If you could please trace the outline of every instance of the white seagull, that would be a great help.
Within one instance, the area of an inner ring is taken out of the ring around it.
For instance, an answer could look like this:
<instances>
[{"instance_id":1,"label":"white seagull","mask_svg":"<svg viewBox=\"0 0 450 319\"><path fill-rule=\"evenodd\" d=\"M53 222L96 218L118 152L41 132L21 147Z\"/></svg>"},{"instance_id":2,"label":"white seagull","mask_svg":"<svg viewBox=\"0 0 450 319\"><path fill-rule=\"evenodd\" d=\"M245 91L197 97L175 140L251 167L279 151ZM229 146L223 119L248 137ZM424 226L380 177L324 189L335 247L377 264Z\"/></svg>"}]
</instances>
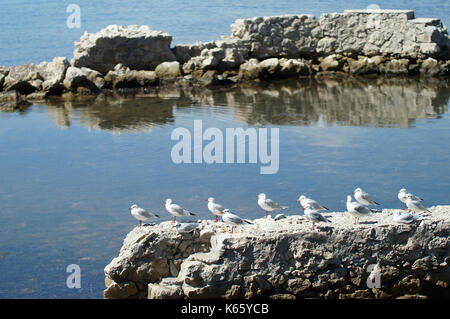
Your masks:
<instances>
[{"instance_id":1,"label":"white seagull","mask_svg":"<svg viewBox=\"0 0 450 319\"><path fill-rule=\"evenodd\" d=\"M176 217L185 216L194 216L195 214L189 211L184 209L180 206L176 204L172 203L172 199L168 198L170 199L166 199L165 203L165 207L168 212L172 215L174 216L174 218L171 223L175 223L176 221Z\"/></svg>"},{"instance_id":2,"label":"white seagull","mask_svg":"<svg viewBox=\"0 0 450 319\"><path fill-rule=\"evenodd\" d=\"M230 233L233 233L234 227L235 226L249 224L253 224L253 223L242 218L230 212L229 209L225 209L223 212L222 219L224 223L232 225L232 229Z\"/></svg>"},{"instance_id":3,"label":"white seagull","mask_svg":"<svg viewBox=\"0 0 450 319\"><path fill-rule=\"evenodd\" d=\"M366 206L371 205L378 205L380 204L376 202L371 199L369 194L365 192L360 188L356 188L354 192L353 193L356 200L359 203Z\"/></svg>"},{"instance_id":4,"label":"white seagull","mask_svg":"<svg viewBox=\"0 0 450 319\"><path fill-rule=\"evenodd\" d=\"M287 206L278 205L278 204L274 202L270 199L266 198L266 194L262 193L256 196L258 199L258 205L267 212L265 217L267 217L269 211L282 210L288 208Z\"/></svg>"},{"instance_id":5,"label":"white seagull","mask_svg":"<svg viewBox=\"0 0 450 319\"><path fill-rule=\"evenodd\" d=\"M412 211L413 213L417 211L417 212L421 212L425 211L431 213L431 211L430 211L422 205L420 200L414 199L416 198L415 196L411 194L407 194L405 203L408 209Z\"/></svg>"},{"instance_id":6,"label":"white seagull","mask_svg":"<svg viewBox=\"0 0 450 319\"><path fill-rule=\"evenodd\" d=\"M302 195L298 198L297 203L298 201L303 208L304 209L309 205L312 209L317 210L329 210L328 208L322 205L316 201L303 195Z\"/></svg>"},{"instance_id":7,"label":"white seagull","mask_svg":"<svg viewBox=\"0 0 450 319\"><path fill-rule=\"evenodd\" d=\"M401 202L405 203L405 210L406 208L406 199L408 194L406 190L407 189L402 188L398 193L398 198ZM413 199L423 201L423 199L419 197L413 195Z\"/></svg>"},{"instance_id":8,"label":"white seagull","mask_svg":"<svg viewBox=\"0 0 450 319\"><path fill-rule=\"evenodd\" d=\"M189 223L177 223L175 227L179 233L190 233L194 231L198 226L199 224L196 222L191 222Z\"/></svg>"},{"instance_id":9,"label":"white seagull","mask_svg":"<svg viewBox=\"0 0 450 319\"><path fill-rule=\"evenodd\" d=\"M211 197L210 196L207 200L208 204L207 204L209 211L215 215L216 215L215 223L216 222L217 222L219 218L219 216L222 216L225 208L219 204L215 203L215 198Z\"/></svg>"},{"instance_id":10,"label":"white seagull","mask_svg":"<svg viewBox=\"0 0 450 319\"><path fill-rule=\"evenodd\" d=\"M404 223L408 224L414 222L412 221L416 221L419 217L411 214L410 213L402 212L396 211L398 212L394 212L393 216L393 220L396 222L400 223Z\"/></svg>"},{"instance_id":11,"label":"white seagull","mask_svg":"<svg viewBox=\"0 0 450 319\"><path fill-rule=\"evenodd\" d=\"M355 217L354 224L360 223L359 222L359 218L362 217L366 216L371 214L371 211L365 206L361 204L352 201L352 199L351 195L348 195L346 205L348 214L349 213Z\"/></svg>"},{"instance_id":12,"label":"white seagull","mask_svg":"<svg viewBox=\"0 0 450 319\"><path fill-rule=\"evenodd\" d=\"M306 205L306 206L304 209L304 211L305 217L311 221L312 221L312 225L310 229L313 230L315 229L315 223L318 222L324 222L331 223L331 221L326 218L319 212L311 206L310 205Z\"/></svg>"},{"instance_id":13,"label":"white seagull","mask_svg":"<svg viewBox=\"0 0 450 319\"><path fill-rule=\"evenodd\" d=\"M139 207L135 204L129 208L131 215L139 221L139 226L142 226L142 221L146 221L151 219L154 218L158 218L159 216L155 214L149 212L144 209Z\"/></svg>"}]
</instances>

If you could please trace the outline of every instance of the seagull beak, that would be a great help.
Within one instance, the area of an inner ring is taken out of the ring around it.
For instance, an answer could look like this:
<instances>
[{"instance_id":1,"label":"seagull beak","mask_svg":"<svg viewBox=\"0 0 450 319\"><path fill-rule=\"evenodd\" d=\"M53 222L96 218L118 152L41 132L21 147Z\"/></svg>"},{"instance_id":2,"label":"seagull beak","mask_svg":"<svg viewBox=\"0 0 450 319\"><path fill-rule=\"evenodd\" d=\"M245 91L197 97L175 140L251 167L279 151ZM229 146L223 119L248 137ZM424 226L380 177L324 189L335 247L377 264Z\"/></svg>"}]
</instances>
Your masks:
<instances>
[{"instance_id":1,"label":"seagull beak","mask_svg":"<svg viewBox=\"0 0 450 319\"><path fill-rule=\"evenodd\" d=\"M352 192L353 196L355 193L356 192Z\"/></svg>"},{"instance_id":2,"label":"seagull beak","mask_svg":"<svg viewBox=\"0 0 450 319\"><path fill-rule=\"evenodd\" d=\"M300 200L295 200L298 202L300 202Z\"/></svg>"}]
</instances>

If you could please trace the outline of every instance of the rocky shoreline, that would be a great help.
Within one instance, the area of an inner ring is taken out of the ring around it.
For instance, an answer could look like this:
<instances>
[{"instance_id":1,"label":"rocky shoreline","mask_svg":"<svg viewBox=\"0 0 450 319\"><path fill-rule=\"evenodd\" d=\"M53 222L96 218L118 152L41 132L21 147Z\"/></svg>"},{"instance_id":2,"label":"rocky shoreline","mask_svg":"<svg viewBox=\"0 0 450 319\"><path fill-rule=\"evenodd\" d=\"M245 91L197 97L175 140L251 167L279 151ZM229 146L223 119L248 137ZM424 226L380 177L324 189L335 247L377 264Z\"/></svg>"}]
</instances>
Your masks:
<instances>
[{"instance_id":1,"label":"rocky shoreline","mask_svg":"<svg viewBox=\"0 0 450 319\"><path fill-rule=\"evenodd\" d=\"M450 206L435 206L430 208L431 213L421 216L420 220L412 224L398 224L393 221L393 209L386 209L367 218L358 225L353 225L351 216L347 213L324 213L332 224L322 225L315 231L310 231L310 222L303 216L293 215L282 219L262 218L254 220L252 225L242 226L231 235L222 222L215 223L211 220L202 220L193 234L180 234L170 222L134 228L125 238L119 256L113 259L105 268L104 298L285 298L449 298L450 270ZM369 276L373 276L375 266L379 272L379 285L370 287L367 283Z\"/></svg>"},{"instance_id":2,"label":"rocky shoreline","mask_svg":"<svg viewBox=\"0 0 450 319\"><path fill-rule=\"evenodd\" d=\"M347 10L342 13L326 13L317 19L312 15L291 15L238 19L231 27L232 34L216 41L184 45L180 44L171 47L172 36L164 32L150 30L149 26L132 26L124 27L112 25L93 34L85 33L75 45L74 55L70 62L67 58L58 57L49 62L8 67L0 67L0 104L13 104L56 96L94 95L109 90L119 91L123 89L172 86L183 87L194 87L236 85L247 82L289 77L354 76L368 75L389 76L407 76L416 75L426 77L448 76L450 72L450 39L445 28L439 19L415 18L412 10Z\"/></svg>"}]
</instances>

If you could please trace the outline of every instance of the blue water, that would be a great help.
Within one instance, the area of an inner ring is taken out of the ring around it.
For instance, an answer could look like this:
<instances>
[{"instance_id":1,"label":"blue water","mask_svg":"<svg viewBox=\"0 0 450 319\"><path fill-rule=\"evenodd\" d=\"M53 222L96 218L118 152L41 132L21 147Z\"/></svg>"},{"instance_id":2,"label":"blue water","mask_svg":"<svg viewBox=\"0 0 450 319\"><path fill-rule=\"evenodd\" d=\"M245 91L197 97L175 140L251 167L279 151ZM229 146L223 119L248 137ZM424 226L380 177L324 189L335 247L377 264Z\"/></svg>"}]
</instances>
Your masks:
<instances>
[{"instance_id":1,"label":"blue water","mask_svg":"<svg viewBox=\"0 0 450 319\"><path fill-rule=\"evenodd\" d=\"M445 25L450 26L450 1L435 0L423 1L376 1L372 0L366 1L359 0L343 1L268 0L250 1L231 0L223 1L214 0L168 1L151 0L147 1L137 0L70 0L46 1L16 0L12 1L0 0L0 65L13 65L27 63L37 63L50 60L56 56L72 57L73 45L85 31L96 32L110 24L127 25L135 24L148 25L155 30L162 30L171 34L174 39L172 44L217 40L222 35L230 35L230 26L236 19L264 15L295 14L313 14L318 18L321 13L342 12L346 9L363 9L374 3L383 9L414 9L417 17L439 17ZM81 9L81 28L69 29L65 23L69 15L66 11L69 4L78 4Z\"/></svg>"},{"instance_id":2,"label":"blue water","mask_svg":"<svg viewBox=\"0 0 450 319\"><path fill-rule=\"evenodd\" d=\"M190 97L179 91L157 97L87 99L76 102L50 101L13 111L0 111L0 280L0 298L101 298L104 278L103 268L119 252L124 236L138 223L129 214L128 207L134 203L161 214L161 220L170 220L162 202L168 197L196 212L199 218L213 218L206 208L204 198L214 195L220 203L248 218L258 218L264 213L256 205L256 193L265 192L272 198L290 207L286 214L299 214L296 198L304 192L338 212L345 210L345 196L359 185L385 207L401 207L395 193L403 186L426 199L426 205L449 204L450 142L449 85L446 81L434 82L413 80L409 82L361 85L282 83L245 90L202 91ZM146 24L174 35L174 44L213 40L230 33L229 26L235 19L261 15L332 12L352 8L365 8L372 1L322 1L260 1L245 4L240 1L110 1L0 1L0 65L35 63L58 56L72 57L73 44L85 30L94 32L109 24ZM276 175L259 175L260 165L176 165L170 161L171 131L181 126L191 129L195 119L203 119L205 127L276 127L280 129L280 170ZM439 17L448 25L449 2L436 1L420 2L402 1L391 5L386 1L379 1L380 8L415 9L418 17ZM82 10L82 29L67 29L65 8L70 3L79 3ZM68 289L66 267L70 264L80 264L82 289Z\"/></svg>"}]
</instances>

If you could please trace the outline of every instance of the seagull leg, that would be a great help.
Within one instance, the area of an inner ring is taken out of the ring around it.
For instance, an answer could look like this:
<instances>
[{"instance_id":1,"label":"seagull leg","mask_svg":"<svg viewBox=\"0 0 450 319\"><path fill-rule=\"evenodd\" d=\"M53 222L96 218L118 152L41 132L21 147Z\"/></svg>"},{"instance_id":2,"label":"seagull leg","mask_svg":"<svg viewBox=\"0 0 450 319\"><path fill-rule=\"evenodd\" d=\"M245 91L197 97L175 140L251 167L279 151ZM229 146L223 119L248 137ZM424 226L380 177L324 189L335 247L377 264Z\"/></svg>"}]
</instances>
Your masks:
<instances>
[{"instance_id":1,"label":"seagull leg","mask_svg":"<svg viewBox=\"0 0 450 319\"><path fill-rule=\"evenodd\" d=\"M219 218L217 214L216 217L215 222L218 222L218 218Z\"/></svg>"},{"instance_id":2,"label":"seagull leg","mask_svg":"<svg viewBox=\"0 0 450 319\"><path fill-rule=\"evenodd\" d=\"M313 230L315 229L315 223L313 222L312 221L312 225L310 229Z\"/></svg>"},{"instance_id":3,"label":"seagull leg","mask_svg":"<svg viewBox=\"0 0 450 319\"><path fill-rule=\"evenodd\" d=\"M268 213L268 211L266 211L265 219L266 217L267 219Z\"/></svg>"},{"instance_id":4,"label":"seagull leg","mask_svg":"<svg viewBox=\"0 0 450 319\"><path fill-rule=\"evenodd\" d=\"M175 215L172 221L172 224L176 222L176 217Z\"/></svg>"},{"instance_id":5,"label":"seagull leg","mask_svg":"<svg viewBox=\"0 0 450 319\"><path fill-rule=\"evenodd\" d=\"M142 225L142 221L140 219L139 221L139 227L143 226Z\"/></svg>"},{"instance_id":6,"label":"seagull leg","mask_svg":"<svg viewBox=\"0 0 450 319\"><path fill-rule=\"evenodd\" d=\"M234 227L233 225L230 233L233 233L234 229Z\"/></svg>"}]
</instances>

